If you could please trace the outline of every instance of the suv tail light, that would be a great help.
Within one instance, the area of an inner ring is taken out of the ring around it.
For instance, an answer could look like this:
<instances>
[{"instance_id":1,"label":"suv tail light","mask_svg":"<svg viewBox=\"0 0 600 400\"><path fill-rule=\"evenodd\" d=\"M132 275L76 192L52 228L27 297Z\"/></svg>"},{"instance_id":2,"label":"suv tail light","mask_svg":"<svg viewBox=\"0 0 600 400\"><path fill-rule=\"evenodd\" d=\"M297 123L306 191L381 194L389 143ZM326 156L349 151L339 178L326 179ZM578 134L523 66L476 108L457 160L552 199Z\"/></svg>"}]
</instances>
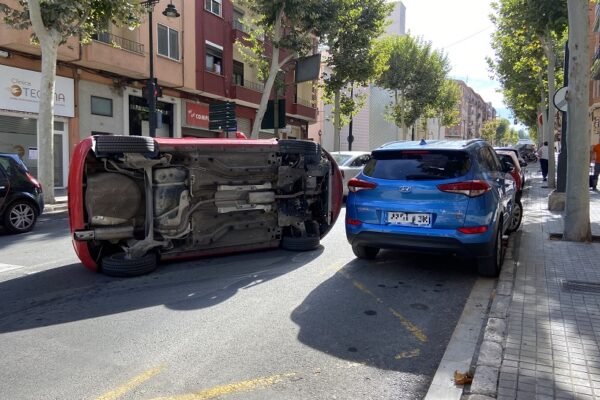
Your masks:
<instances>
[{"instance_id":1,"label":"suv tail light","mask_svg":"<svg viewBox=\"0 0 600 400\"><path fill-rule=\"evenodd\" d=\"M436 185L440 191L451 193L461 194L465 195L469 197L477 197L482 195L491 190L491 186L487 182L483 181L476 180L461 182Z\"/></svg>"},{"instance_id":2,"label":"suv tail light","mask_svg":"<svg viewBox=\"0 0 600 400\"><path fill-rule=\"evenodd\" d=\"M362 190L369 190L373 189L377 187L377 184L370 182L369 182L355 178L352 178L348 183L348 187L349 191L356 193Z\"/></svg>"},{"instance_id":3,"label":"suv tail light","mask_svg":"<svg viewBox=\"0 0 600 400\"><path fill-rule=\"evenodd\" d=\"M42 187L41 183L28 172L26 172L26 175L29 180L32 184L39 189L43 188Z\"/></svg>"}]
</instances>

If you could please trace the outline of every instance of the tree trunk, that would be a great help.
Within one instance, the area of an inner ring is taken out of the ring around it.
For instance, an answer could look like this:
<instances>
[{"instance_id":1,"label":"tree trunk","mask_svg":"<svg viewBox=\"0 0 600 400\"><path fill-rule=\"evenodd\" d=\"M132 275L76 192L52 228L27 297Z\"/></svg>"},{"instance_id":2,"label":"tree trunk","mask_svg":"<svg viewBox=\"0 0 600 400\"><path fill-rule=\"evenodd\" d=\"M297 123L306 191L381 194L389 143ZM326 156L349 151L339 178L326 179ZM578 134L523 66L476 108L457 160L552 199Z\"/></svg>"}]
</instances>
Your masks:
<instances>
[{"instance_id":1,"label":"tree trunk","mask_svg":"<svg viewBox=\"0 0 600 400\"><path fill-rule=\"evenodd\" d=\"M251 137L253 139L258 139L261 126L275 80L280 67L279 57L280 53L279 42L282 35L282 20L284 15L283 10L283 5L278 13L273 32L273 43L269 75L266 81L259 106L257 111L252 130Z\"/></svg>"},{"instance_id":2,"label":"tree trunk","mask_svg":"<svg viewBox=\"0 0 600 400\"><path fill-rule=\"evenodd\" d=\"M341 130L341 89L338 88L334 94L334 121L333 126L334 138L334 146L333 151L341 151L341 138L340 140Z\"/></svg>"},{"instance_id":3,"label":"tree trunk","mask_svg":"<svg viewBox=\"0 0 600 400\"><path fill-rule=\"evenodd\" d=\"M555 73L556 57L552 43L552 39L549 34L541 39L543 49L548 60L547 76L548 84L548 114L544 138L548 143L548 188L556 188L556 169L554 145L555 144L554 135L554 127L556 111L553 99L555 91Z\"/></svg>"},{"instance_id":4,"label":"tree trunk","mask_svg":"<svg viewBox=\"0 0 600 400\"><path fill-rule=\"evenodd\" d=\"M46 28L43 23L39 0L27 0L30 12L30 17L34 31L39 39L42 55L39 112L37 123L38 171L37 177L42 184L45 203L50 204L55 203L54 190L54 143L53 139L54 121L53 112L54 108L56 67L58 48L62 40L61 36L56 30Z\"/></svg>"},{"instance_id":5,"label":"tree trunk","mask_svg":"<svg viewBox=\"0 0 600 400\"><path fill-rule=\"evenodd\" d=\"M401 94L400 97L400 115L402 134L402 140L407 140L407 127L405 123L404 113L405 103L405 98L403 94Z\"/></svg>"},{"instance_id":6,"label":"tree trunk","mask_svg":"<svg viewBox=\"0 0 600 400\"><path fill-rule=\"evenodd\" d=\"M567 157L566 200L563 239L575 241L591 241L589 197L589 182L590 124L588 116L588 103L590 72L589 68L588 15L588 2L580 0L568 0L569 43L569 91L567 96L569 115L567 129L567 146L570 155L581 155Z\"/></svg>"}]
</instances>

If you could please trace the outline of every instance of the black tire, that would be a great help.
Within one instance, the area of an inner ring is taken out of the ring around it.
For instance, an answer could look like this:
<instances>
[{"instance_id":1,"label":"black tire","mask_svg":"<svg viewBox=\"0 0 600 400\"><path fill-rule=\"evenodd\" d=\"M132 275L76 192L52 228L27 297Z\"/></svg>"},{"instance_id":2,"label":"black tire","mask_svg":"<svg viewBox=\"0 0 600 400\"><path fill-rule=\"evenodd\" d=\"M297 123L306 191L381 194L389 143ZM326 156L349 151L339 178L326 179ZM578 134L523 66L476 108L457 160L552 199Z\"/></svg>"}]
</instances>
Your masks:
<instances>
[{"instance_id":1,"label":"black tire","mask_svg":"<svg viewBox=\"0 0 600 400\"><path fill-rule=\"evenodd\" d=\"M310 251L315 249L319 246L320 242L319 236L307 236L301 237L283 236L281 243L281 248L285 250L294 251Z\"/></svg>"},{"instance_id":2,"label":"black tire","mask_svg":"<svg viewBox=\"0 0 600 400\"><path fill-rule=\"evenodd\" d=\"M519 200L515 202L515 206L508 229L507 228L507 233L512 233L518 230L521 224L523 213L523 209L522 204L520 200Z\"/></svg>"},{"instance_id":3,"label":"black tire","mask_svg":"<svg viewBox=\"0 0 600 400\"><path fill-rule=\"evenodd\" d=\"M9 232L18 234L28 232L32 230L36 223L38 215L38 213L34 206L30 202L22 200L17 200L8 206L4 214L4 226Z\"/></svg>"},{"instance_id":4,"label":"black tire","mask_svg":"<svg viewBox=\"0 0 600 400\"><path fill-rule=\"evenodd\" d=\"M281 153L290 153L301 154L305 156L305 160L309 163L316 163L320 162L321 156L321 147L316 143L312 141L302 140L286 139L282 139L278 142Z\"/></svg>"},{"instance_id":5,"label":"black tire","mask_svg":"<svg viewBox=\"0 0 600 400\"><path fill-rule=\"evenodd\" d=\"M131 277L143 275L151 272L155 270L157 266L157 257L155 253L149 253L139 258L131 259L125 258L125 253L116 253L102 259L101 268L102 272L106 275L116 277Z\"/></svg>"},{"instance_id":6,"label":"black tire","mask_svg":"<svg viewBox=\"0 0 600 400\"><path fill-rule=\"evenodd\" d=\"M356 257L363 259L371 260L375 259L380 250L379 248L367 246L359 245L352 245L352 249Z\"/></svg>"},{"instance_id":7,"label":"black tire","mask_svg":"<svg viewBox=\"0 0 600 400\"><path fill-rule=\"evenodd\" d=\"M96 146L95 150L97 154L107 155L129 153L139 153L148 155L152 155L156 154L158 147L153 139L149 137L137 136L110 136L95 136Z\"/></svg>"},{"instance_id":8,"label":"black tire","mask_svg":"<svg viewBox=\"0 0 600 400\"><path fill-rule=\"evenodd\" d=\"M504 260L504 242L502 239L501 226L502 228L502 221L500 221L500 226L494 238L494 248L493 253L490 257L481 258L477 260L477 270L479 274L484 277L498 277Z\"/></svg>"}]
</instances>

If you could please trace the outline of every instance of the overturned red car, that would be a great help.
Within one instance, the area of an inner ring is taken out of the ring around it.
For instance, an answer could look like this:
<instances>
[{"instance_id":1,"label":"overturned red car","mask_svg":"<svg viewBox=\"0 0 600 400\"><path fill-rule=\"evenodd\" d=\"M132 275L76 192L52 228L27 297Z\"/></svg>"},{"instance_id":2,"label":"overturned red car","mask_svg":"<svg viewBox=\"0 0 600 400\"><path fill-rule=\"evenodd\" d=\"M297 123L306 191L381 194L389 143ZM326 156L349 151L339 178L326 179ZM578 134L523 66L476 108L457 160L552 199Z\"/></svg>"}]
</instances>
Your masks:
<instances>
[{"instance_id":1,"label":"overturned red car","mask_svg":"<svg viewBox=\"0 0 600 400\"><path fill-rule=\"evenodd\" d=\"M287 250L302 251L315 249L337 219L342 203L342 178L337 165L326 151L313 141L268 139L264 140L186 138L180 139L133 136L94 136L84 139L75 149L71 163L68 187L70 229L76 253L86 268L113 276L134 276L150 272L156 268L159 261L280 247Z\"/></svg>"}]
</instances>

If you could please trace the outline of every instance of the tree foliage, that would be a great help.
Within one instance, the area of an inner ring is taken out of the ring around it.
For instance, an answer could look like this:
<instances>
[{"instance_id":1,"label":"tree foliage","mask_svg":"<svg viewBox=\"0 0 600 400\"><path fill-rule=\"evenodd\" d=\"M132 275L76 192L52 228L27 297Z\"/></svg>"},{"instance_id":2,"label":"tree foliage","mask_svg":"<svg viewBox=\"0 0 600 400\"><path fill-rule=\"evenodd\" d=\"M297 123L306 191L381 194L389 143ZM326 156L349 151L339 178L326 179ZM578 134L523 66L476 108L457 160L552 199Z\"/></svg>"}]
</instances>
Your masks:
<instances>
[{"instance_id":1,"label":"tree foliage","mask_svg":"<svg viewBox=\"0 0 600 400\"><path fill-rule=\"evenodd\" d=\"M377 80L378 85L391 91L395 96L395 102L389 106L389 116L397 126L404 128L414 124L420 116L424 116L428 109L435 109L440 100L450 67L447 56L443 53L432 48L431 43L408 35L392 36L379 40L374 48L374 52L378 54L379 66L381 74Z\"/></svg>"},{"instance_id":2,"label":"tree foliage","mask_svg":"<svg viewBox=\"0 0 600 400\"><path fill-rule=\"evenodd\" d=\"M496 134L499 124L499 120L495 119L491 119L493 120L488 120L484 122L481 132L481 137L488 142L493 145L497 143L496 138Z\"/></svg>"},{"instance_id":3,"label":"tree foliage","mask_svg":"<svg viewBox=\"0 0 600 400\"><path fill-rule=\"evenodd\" d=\"M456 82L450 79L445 79L440 90L439 94L434 103L426 108L425 115L430 118L438 118L441 126L452 126L457 125L460 121L460 115L459 104L461 97L461 91Z\"/></svg>"}]
</instances>

